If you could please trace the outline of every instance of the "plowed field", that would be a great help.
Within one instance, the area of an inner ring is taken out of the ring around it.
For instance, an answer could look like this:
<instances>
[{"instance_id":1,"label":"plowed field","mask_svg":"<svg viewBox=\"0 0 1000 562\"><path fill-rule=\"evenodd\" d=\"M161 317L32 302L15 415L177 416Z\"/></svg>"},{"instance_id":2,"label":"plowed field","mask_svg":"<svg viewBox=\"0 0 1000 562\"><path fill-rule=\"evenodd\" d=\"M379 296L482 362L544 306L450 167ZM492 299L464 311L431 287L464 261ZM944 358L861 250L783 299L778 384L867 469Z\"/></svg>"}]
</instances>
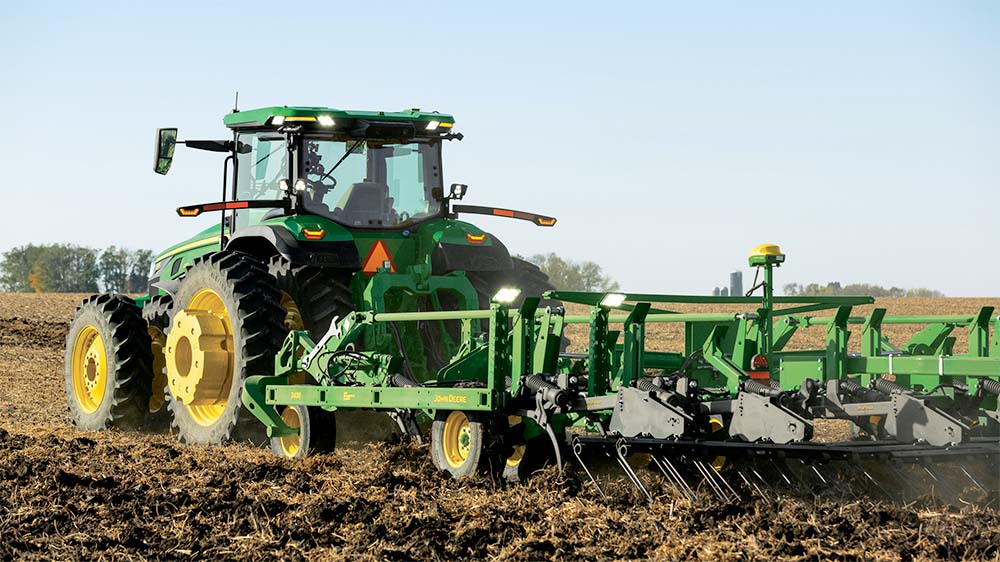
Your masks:
<instances>
[{"instance_id":1,"label":"plowed field","mask_svg":"<svg viewBox=\"0 0 1000 562\"><path fill-rule=\"evenodd\" d=\"M603 559L806 560L844 559L867 560L1000 559L1000 515L990 502L944 505L929 498L904 505L833 495L768 503L753 500L724 504L709 500L695 503L680 499L650 476L649 482L659 500L651 505L638 499L623 480L608 481L609 500L603 500L573 469L562 475L549 468L526 485L506 485L484 479L456 482L433 470L426 449L406 444L375 443L295 462L274 458L269 451L242 446L186 447L168 435L76 432L67 420L62 378L65 325L82 296L0 294L0 560L233 559L237 560L452 559L539 560ZM1000 299L906 299L878 303L899 314L973 312ZM678 349L683 341L679 330L651 327L651 342L660 349ZM822 342L822 330L815 327L802 344L808 347Z\"/></svg>"}]
</instances>

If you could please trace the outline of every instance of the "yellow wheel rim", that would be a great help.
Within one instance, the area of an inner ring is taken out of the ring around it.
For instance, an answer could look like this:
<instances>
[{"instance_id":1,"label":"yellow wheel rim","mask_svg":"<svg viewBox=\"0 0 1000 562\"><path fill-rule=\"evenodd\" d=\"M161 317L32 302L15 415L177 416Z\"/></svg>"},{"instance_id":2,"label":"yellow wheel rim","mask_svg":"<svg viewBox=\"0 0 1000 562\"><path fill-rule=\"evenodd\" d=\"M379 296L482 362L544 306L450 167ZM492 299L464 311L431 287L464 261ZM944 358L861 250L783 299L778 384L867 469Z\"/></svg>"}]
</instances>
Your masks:
<instances>
[{"instance_id":1,"label":"yellow wheel rim","mask_svg":"<svg viewBox=\"0 0 1000 562\"><path fill-rule=\"evenodd\" d=\"M81 330L74 341L71 368L72 368L72 383L74 396L82 410L88 414L93 413L99 408L105 395L108 368L106 351L103 339L95 327L87 325Z\"/></svg>"},{"instance_id":2,"label":"yellow wheel rim","mask_svg":"<svg viewBox=\"0 0 1000 562\"><path fill-rule=\"evenodd\" d=\"M166 360L164 354L164 349L166 338L161 329L150 325L147 330L151 340L151 348L153 357L152 370L152 392L149 404L149 412L158 412L165 404L165 389L167 382L167 377L165 372L166 364Z\"/></svg>"},{"instance_id":3,"label":"yellow wheel rim","mask_svg":"<svg viewBox=\"0 0 1000 562\"><path fill-rule=\"evenodd\" d=\"M522 462L526 449L526 445L519 445L514 447L514 449L511 455L506 461L507 466L512 467L516 467ZM508 424L512 427L516 426L522 422L522 418L519 416L508 416Z\"/></svg>"},{"instance_id":4,"label":"yellow wheel rim","mask_svg":"<svg viewBox=\"0 0 1000 562\"><path fill-rule=\"evenodd\" d=\"M725 456L717 456L712 460L712 466L718 473L725 467L727 460ZM722 430L724 426L723 422L716 418L710 418L709 423L712 433Z\"/></svg>"},{"instance_id":5,"label":"yellow wheel rim","mask_svg":"<svg viewBox=\"0 0 1000 562\"><path fill-rule=\"evenodd\" d=\"M301 432L295 435L280 437L279 440L281 450L284 455L289 458L294 458L301 448ZM282 419L290 428L301 429L301 421L297 411L294 407L289 406L285 408L281 416Z\"/></svg>"},{"instance_id":6,"label":"yellow wheel rim","mask_svg":"<svg viewBox=\"0 0 1000 562\"><path fill-rule=\"evenodd\" d=\"M286 311L286 316L284 320L284 324L287 330L292 331L301 331L305 329L300 310L296 303L288 293L282 291L281 296L280 304Z\"/></svg>"},{"instance_id":7,"label":"yellow wheel rim","mask_svg":"<svg viewBox=\"0 0 1000 562\"><path fill-rule=\"evenodd\" d=\"M217 422L224 413L229 402L234 372L235 354L234 338L230 315L221 297L212 289L202 289L193 296L185 308L174 316L171 330L167 337L165 351L167 371L167 383L174 399L182 403L193 420L200 425L208 427Z\"/></svg>"},{"instance_id":8,"label":"yellow wheel rim","mask_svg":"<svg viewBox=\"0 0 1000 562\"><path fill-rule=\"evenodd\" d=\"M457 469L464 465L469 456L471 448L471 434L470 423L467 416L462 411L452 411L446 419L443 432L443 450L446 461L451 468Z\"/></svg>"}]
</instances>

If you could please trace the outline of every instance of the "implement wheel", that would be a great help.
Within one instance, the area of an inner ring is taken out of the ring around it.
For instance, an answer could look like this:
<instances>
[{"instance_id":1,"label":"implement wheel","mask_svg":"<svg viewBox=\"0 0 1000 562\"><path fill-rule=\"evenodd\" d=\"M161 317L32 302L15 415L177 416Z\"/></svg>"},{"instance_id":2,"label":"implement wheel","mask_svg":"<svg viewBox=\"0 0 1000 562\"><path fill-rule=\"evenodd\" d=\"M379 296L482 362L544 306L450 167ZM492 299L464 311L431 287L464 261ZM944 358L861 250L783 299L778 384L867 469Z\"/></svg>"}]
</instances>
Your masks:
<instances>
[{"instance_id":1,"label":"implement wheel","mask_svg":"<svg viewBox=\"0 0 1000 562\"><path fill-rule=\"evenodd\" d=\"M299 435L271 438L271 451L277 456L288 458L303 458L314 452L331 452L335 449L336 435L336 414L318 407L294 406L287 406L282 412L282 420L290 427L299 429Z\"/></svg>"},{"instance_id":2,"label":"implement wheel","mask_svg":"<svg viewBox=\"0 0 1000 562\"><path fill-rule=\"evenodd\" d=\"M478 474L499 474L505 464L505 458L501 455L498 441L499 433L497 426L484 416L471 412L439 410L432 425L431 444L431 455L435 466L450 473L455 479Z\"/></svg>"},{"instance_id":3,"label":"implement wheel","mask_svg":"<svg viewBox=\"0 0 1000 562\"><path fill-rule=\"evenodd\" d=\"M152 359L149 336L139 310L132 299L119 295L103 294L90 297L78 308L67 335L64 378L71 421L76 427L86 430L100 430L110 427L125 429L140 429L148 410L151 388Z\"/></svg>"},{"instance_id":4,"label":"implement wheel","mask_svg":"<svg viewBox=\"0 0 1000 562\"><path fill-rule=\"evenodd\" d=\"M505 460L503 471L504 478L510 482L524 482L530 478L532 474L550 464L555 464L556 458L551 440L547 434L537 435L526 440L523 438L524 427L522 419L518 416L510 416L510 441L512 445L511 453ZM561 443L563 439L561 432L556 436Z\"/></svg>"},{"instance_id":5,"label":"implement wheel","mask_svg":"<svg viewBox=\"0 0 1000 562\"><path fill-rule=\"evenodd\" d=\"M220 252L198 259L182 280L173 299L170 324L167 328L164 349L172 424L182 441L192 444L216 444L232 439L262 443L266 441L262 425L242 407L241 398L243 382L247 376L272 373L274 357L279 349L285 332L282 323L284 317L274 279L259 261L249 255L236 252Z\"/></svg>"}]
</instances>

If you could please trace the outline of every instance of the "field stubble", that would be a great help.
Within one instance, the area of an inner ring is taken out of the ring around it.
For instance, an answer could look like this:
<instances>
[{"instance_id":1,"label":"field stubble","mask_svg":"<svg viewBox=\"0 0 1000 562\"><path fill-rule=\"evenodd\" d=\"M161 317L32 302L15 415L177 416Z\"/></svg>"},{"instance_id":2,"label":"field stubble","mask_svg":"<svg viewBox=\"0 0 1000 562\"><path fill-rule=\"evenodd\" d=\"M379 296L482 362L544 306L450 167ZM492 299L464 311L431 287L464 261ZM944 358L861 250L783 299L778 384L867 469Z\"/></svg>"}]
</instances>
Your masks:
<instances>
[{"instance_id":1,"label":"field stubble","mask_svg":"<svg viewBox=\"0 0 1000 562\"><path fill-rule=\"evenodd\" d=\"M295 462L274 458L267 451L243 446L185 447L168 435L76 432L68 423L61 377L66 323L82 295L0 295L0 560L13 559L323 559L626 559L643 558L725 560L772 559L839 559L880 560L1000 558L1000 517L995 510L972 506L942 506L929 501L904 506L847 498L789 499L773 504L751 501L723 505L709 500L693 504L679 498L655 479L650 484L660 500L650 506L636 500L623 480L608 482L611 500L604 501L572 471L561 476L550 468L527 484L511 486L482 479L456 483L432 469L426 450L415 445L378 443ZM971 313L987 302L983 299L885 299L878 302L896 314ZM649 330L650 348L679 351L684 342L679 326L656 325ZM798 337L806 348L822 345L822 329L814 328ZM891 339L905 342L907 326L887 329ZM686 311L706 311L706 307L686 307Z\"/></svg>"}]
</instances>

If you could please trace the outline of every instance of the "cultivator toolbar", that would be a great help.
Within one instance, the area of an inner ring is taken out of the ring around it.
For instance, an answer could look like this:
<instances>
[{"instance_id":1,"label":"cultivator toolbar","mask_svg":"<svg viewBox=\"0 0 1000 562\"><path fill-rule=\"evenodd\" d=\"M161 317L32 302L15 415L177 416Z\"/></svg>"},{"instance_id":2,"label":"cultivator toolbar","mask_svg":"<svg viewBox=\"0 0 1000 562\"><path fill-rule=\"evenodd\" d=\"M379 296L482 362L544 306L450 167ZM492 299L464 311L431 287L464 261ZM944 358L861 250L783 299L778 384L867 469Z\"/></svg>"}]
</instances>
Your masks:
<instances>
[{"instance_id":1,"label":"cultivator toolbar","mask_svg":"<svg viewBox=\"0 0 1000 562\"><path fill-rule=\"evenodd\" d=\"M303 456L325 428L316 416L340 409L371 409L388 411L403 432L421 439L420 421L432 419L431 452L437 466L459 477L488 469L518 480L551 457L560 467L569 452L601 490L587 460L606 455L646 497L653 497L634 465L638 458L688 497L706 489L722 499L747 493L773 498L783 486L814 490L856 480L893 498L904 494L892 478L909 483L913 467L940 489L970 486L995 493L1000 469L1000 319L989 306L972 315L890 316L877 307L866 317L852 316L853 307L875 303L871 297L774 297L773 274L786 258L775 245L756 248L748 260L764 274L759 296L713 297L618 293L548 292L545 298L589 307L586 316L567 316L562 306L541 307L538 296L527 296L518 307L510 307L518 292L501 291L488 310L399 313L356 312L335 323L324 337L314 342L306 332L291 332L277 358L274 375L251 377L245 384L243 402L265 425L286 456ZM419 380L408 370L406 356L360 351L363 340L377 328L413 321L453 333L464 342L456 356L431 379ZM646 326L659 323L683 325L685 352L646 350ZM854 440L840 443L812 442L815 420L847 420ZM586 353L562 353L563 331L576 323L589 328ZM825 346L813 350L790 349L794 334L810 327L825 329ZM675 304L742 305L744 312L680 313L668 309ZM896 347L882 332L892 323L924 326L911 339ZM955 350L955 330L967 331L968 350ZM860 327L860 345L851 347L852 327ZM831 316L810 316L827 309Z\"/></svg>"}]
</instances>

